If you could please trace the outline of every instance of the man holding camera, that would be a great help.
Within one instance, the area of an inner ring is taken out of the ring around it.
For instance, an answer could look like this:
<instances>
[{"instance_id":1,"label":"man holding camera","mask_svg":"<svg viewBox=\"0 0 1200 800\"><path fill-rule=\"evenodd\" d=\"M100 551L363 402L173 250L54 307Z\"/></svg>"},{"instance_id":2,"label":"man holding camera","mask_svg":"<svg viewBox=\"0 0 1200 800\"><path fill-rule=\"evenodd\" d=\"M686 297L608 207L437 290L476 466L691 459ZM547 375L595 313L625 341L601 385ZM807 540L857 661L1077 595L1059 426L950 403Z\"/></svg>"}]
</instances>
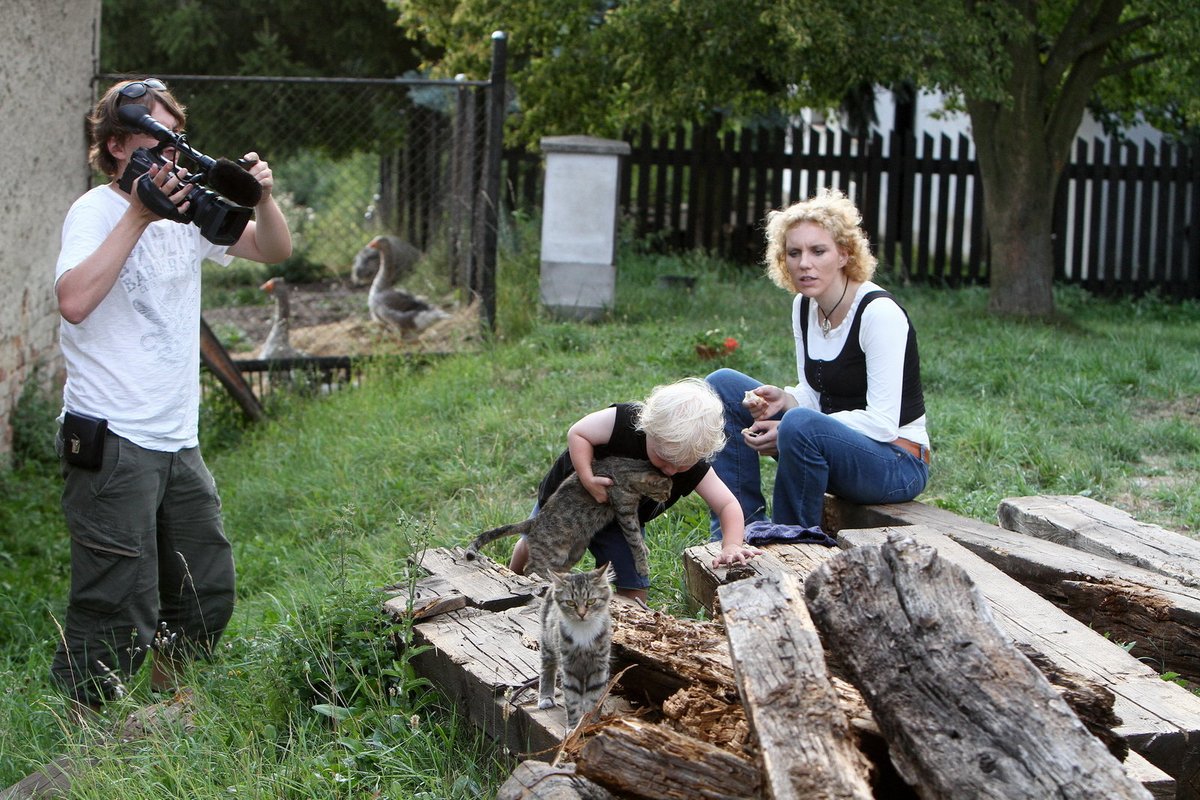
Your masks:
<instances>
[{"instance_id":1,"label":"man holding camera","mask_svg":"<svg viewBox=\"0 0 1200 800\"><path fill-rule=\"evenodd\" d=\"M235 256L266 263L280 262L292 253L288 225L272 196L273 178L268 164L252 153L243 158L255 199L253 217L230 245L205 240L193 205L209 197L231 210L241 210L197 185L176 162L178 148L169 146L185 125L185 110L160 80L149 78L114 84L97 103L89 119L91 164L111 179L77 199L66 216L54 287L61 314L60 339L67 371L59 442L65 480L62 505L71 537L71 588L63 635L50 672L79 704L94 708L121 695L150 650L154 650L152 689L170 689L180 660L210 655L233 612L235 575L231 547L224 534L216 485L198 449L200 292L200 265L207 258L226 265ZM129 127L130 116L119 107L142 105L164 136ZM137 183L120 180L132 161L144 166Z\"/></svg>"}]
</instances>

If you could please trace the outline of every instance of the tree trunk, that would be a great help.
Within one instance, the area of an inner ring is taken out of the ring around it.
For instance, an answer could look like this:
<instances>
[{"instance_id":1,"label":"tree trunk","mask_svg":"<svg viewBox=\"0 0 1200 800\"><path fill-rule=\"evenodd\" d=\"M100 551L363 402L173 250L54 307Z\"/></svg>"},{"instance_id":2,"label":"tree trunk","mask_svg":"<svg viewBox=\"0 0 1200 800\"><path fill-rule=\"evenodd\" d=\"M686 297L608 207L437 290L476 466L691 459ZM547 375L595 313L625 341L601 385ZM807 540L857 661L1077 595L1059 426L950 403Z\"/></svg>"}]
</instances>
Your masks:
<instances>
[{"instance_id":1,"label":"tree trunk","mask_svg":"<svg viewBox=\"0 0 1200 800\"><path fill-rule=\"evenodd\" d=\"M1018 96L1010 108L993 103L968 102L983 189L985 221L990 240L989 279L990 283L989 308L993 313L1024 317L1046 317L1054 312L1053 287L1054 267L1052 237L1054 193L1059 174L1042 134L1044 120L1038 111L1039 103Z\"/></svg>"},{"instance_id":2,"label":"tree trunk","mask_svg":"<svg viewBox=\"0 0 1200 800\"><path fill-rule=\"evenodd\" d=\"M1119 22L1124 2L1094 3L1090 10L1081 5L1055 40L1048 42L1038 35L1037 4L1026 0L1011 3L1029 22L1022 35L1014 33L1005 45L1011 64L1003 83L1008 100L989 100L968 96L964 98L971 121L983 190L985 219L991 243L989 309L994 313L1024 317L1046 317L1055 311L1052 290L1055 271L1053 245L1053 207L1056 190L1090 94L1098 78L1108 45L1120 36Z\"/></svg>"}]
</instances>

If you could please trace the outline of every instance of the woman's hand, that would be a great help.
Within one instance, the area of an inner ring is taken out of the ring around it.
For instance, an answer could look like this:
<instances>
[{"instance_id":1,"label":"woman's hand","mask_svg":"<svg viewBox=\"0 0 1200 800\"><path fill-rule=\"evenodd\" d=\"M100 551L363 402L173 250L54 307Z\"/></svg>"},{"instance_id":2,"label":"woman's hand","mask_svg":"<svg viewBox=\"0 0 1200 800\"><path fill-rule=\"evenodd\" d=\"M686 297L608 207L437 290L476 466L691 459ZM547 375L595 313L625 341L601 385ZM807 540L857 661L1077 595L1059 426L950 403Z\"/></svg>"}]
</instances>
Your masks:
<instances>
[{"instance_id":1,"label":"woman's hand","mask_svg":"<svg viewBox=\"0 0 1200 800\"><path fill-rule=\"evenodd\" d=\"M748 428L742 430L743 439L747 445L761 456L774 456L778 454L777 441L779 420L773 420L765 419L756 421Z\"/></svg>"},{"instance_id":2,"label":"woman's hand","mask_svg":"<svg viewBox=\"0 0 1200 800\"><path fill-rule=\"evenodd\" d=\"M770 385L762 385L746 393L743 404L750 412L753 420L766 420L779 415L794 404L794 398L778 387Z\"/></svg>"}]
</instances>

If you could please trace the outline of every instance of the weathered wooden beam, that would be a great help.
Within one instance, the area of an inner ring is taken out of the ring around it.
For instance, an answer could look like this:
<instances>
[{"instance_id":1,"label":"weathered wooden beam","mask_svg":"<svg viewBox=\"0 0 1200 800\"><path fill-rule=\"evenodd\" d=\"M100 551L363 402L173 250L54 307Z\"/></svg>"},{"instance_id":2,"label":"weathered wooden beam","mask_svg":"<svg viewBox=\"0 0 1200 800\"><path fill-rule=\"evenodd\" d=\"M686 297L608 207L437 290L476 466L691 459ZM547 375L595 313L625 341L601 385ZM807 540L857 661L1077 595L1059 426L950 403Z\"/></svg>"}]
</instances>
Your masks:
<instances>
[{"instance_id":1,"label":"weathered wooden beam","mask_svg":"<svg viewBox=\"0 0 1200 800\"><path fill-rule=\"evenodd\" d=\"M536 709L537 690L525 692L521 697L510 700L511 691L538 675L541 660L537 651L540 623L537 605L530 605L501 612L491 612L470 608L445 614L414 626L414 644L431 646L413 657L414 668L458 704L459 708L490 737L506 746L512 753L543 757L557 747L567 732L562 708Z\"/></svg>"},{"instance_id":2,"label":"weathered wooden beam","mask_svg":"<svg viewBox=\"0 0 1200 800\"><path fill-rule=\"evenodd\" d=\"M872 710L889 743L893 762L923 798L1096 798L1150 798L1148 791L1127 776L1119 763L1086 729L1040 672L1012 646L1008 636L994 622L988 601L962 568L939 556L940 552L897 531L885 544L850 548L815 571L805 583L808 606L829 647L837 651Z\"/></svg>"},{"instance_id":3,"label":"weathered wooden beam","mask_svg":"<svg viewBox=\"0 0 1200 800\"><path fill-rule=\"evenodd\" d=\"M614 796L604 788L582 776L576 774L574 764L555 766L539 761L525 761L520 764L498 791L495 800L614 800Z\"/></svg>"},{"instance_id":4,"label":"weathered wooden beam","mask_svg":"<svg viewBox=\"0 0 1200 800\"><path fill-rule=\"evenodd\" d=\"M715 600L718 587L749 577L775 574L782 570L795 574L803 580L812 570L836 553L838 549L816 544L770 544L762 546L763 554L742 565L714 569L710 564L720 552L720 543L708 543L687 548L683 553L684 578L690 600L698 607L702 607L712 614L717 613Z\"/></svg>"},{"instance_id":5,"label":"weathered wooden beam","mask_svg":"<svg viewBox=\"0 0 1200 800\"><path fill-rule=\"evenodd\" d=\"M412 587L402 586L385 587L384 591L393 595L384 602L384 609L396 618L411 618L415 622L467 607L467 598L448 581L440 576L431 575L413 583Z\"/></svg>"},{"instance_id":6,"label":"weathered wooden beam","mask_svg":"<svg viewBox=\"0 0 1200 800\"><path fill-rule=\"evenodd\" d=\"M753 763L714 746L678 733L665 727L633 718L612 721L606 724L586 742L576 762L577 773L613 790L633 797L672 800L743 798L758 796L759 774Z\"/></svg>"},{"instance_id":7,"label":"weathered wooden beam","mask_svg":"<svg viewBox=\"0 0 1200 800\"><path fill-rule=\"evenodd\" d=\"M192 693L188 690L181 690L166 700L137 709L110 730L104 731L100 739L107 747L115 744L118 748L168 728L178 728L188 732L194 727ZM77 754L60 756L16 783L0 790L0 800L22 800L64 796L69 795L73 778L93 766L97 759L85 750ZM99 726L111 724L97 715L86 724Z\"/></svg>"},{"instance_id":8,"label":"weathered wooden beam","mask_svg":"<svg viewBox=\"0 0 1200 800\"><path fill-rule=\"evenodd\" d=\"M1161 680L1159 675L1118 646L1068 615L935 529L925 526L906 526L895 530L936 549L938 559L960 566L983 595L998 624L1012 640L1030 645L1064 669L1108 687L1115 694L1114 710L1123 723L1115 731L1127 740L1131 748L1177 780L1177 798L1200 799L1200 699L1176 684ZM838 538L848 546L880 544L890 531L886 529L841 530Z\"/></svg>"},{"instance_id":9,"label":"weathered wooden beam","mask_svg":"<svg viewBox=\"0 0 1200 800\"><path fill-rule=\"evenodd\" d=\"M496 611L515 607L531 602L543 583L531 578L515 574L505 566L497 564L483 555L468 560L463 549L459 547L447 548L430 548L420 551L410 558L410 562L443 581L466 599L466 605Z\"/></svg>"},{"instance_id":10,"label":"weathered wooden beam","mask_svg":"<svg viewBox=\"0 0 1200 800\"><path fill-rule=\"evenodd\" d=\"M1200 587L1200 541L1150 524L1139 522L1127 513L1083 496L1028 496L1004 499L999 505L998 516L1001 527L1051 541L1165 575L1191 587Z\"/></svg>"},{"instance_id":11,"label":"weathered wooden beam","mask_svg":"<svg viewBox=\"0 0 1200 800\"><path fill-rule=\"evenodd\" d=\"M818 634L805 606L800 580L793 574L782 571L773 575L747 579L719 588L719 598L742 703L757 739L760 768L767 795L777 800L807 798L815 800L850 798L871 800L870 763L859 750L831 684Z\"/></svg>"},{"instance_id":12,"label":"weathered wooden beam","mask_svg":"<svg viewBox=\"0 0 1200 800\"><path fill-rule=\"evenodd\" d=\"M265 418L265 411L261 403L245 380L242 372L207 324L201 316L200 325L200 354L202 362L214 375L239 406L249 420L257 422Z\"/></svg>"},{"instance_id":13,"label":"weathered wooden beam","mask_svg":"<svg viewBox=\"0 0 1200 800\"><path fill-rule=\"evenodd\" d=\"M1147 789L1155 800L1174 800L1177 794L1177 783L1173 778L1135 752L1130 751L1122 765L1127 775Z\"/></svg>"}]
</instances>

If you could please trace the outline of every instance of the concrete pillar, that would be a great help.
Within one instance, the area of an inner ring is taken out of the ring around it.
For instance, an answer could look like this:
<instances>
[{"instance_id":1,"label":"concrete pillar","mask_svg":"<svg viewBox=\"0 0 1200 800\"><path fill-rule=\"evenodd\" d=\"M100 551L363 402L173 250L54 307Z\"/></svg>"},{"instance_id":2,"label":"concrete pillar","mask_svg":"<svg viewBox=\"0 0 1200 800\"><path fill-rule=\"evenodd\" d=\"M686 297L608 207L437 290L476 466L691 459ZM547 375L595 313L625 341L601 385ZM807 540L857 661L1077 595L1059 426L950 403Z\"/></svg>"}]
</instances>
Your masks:
<instances>
[{"instance_id":1,"label":"concrete pillar","mask_svg":"<svg viewBox=\"0 0 1200 800\"><path fill-rule=\"evenodd\" d=\"M614 306L615 295L620 159L631 152L626 142L582 136L543 137L541 146L546 158L541 245L540 292L542 304L558 316L583 320L597 319Z\"/></svg>"}]
</instances>

